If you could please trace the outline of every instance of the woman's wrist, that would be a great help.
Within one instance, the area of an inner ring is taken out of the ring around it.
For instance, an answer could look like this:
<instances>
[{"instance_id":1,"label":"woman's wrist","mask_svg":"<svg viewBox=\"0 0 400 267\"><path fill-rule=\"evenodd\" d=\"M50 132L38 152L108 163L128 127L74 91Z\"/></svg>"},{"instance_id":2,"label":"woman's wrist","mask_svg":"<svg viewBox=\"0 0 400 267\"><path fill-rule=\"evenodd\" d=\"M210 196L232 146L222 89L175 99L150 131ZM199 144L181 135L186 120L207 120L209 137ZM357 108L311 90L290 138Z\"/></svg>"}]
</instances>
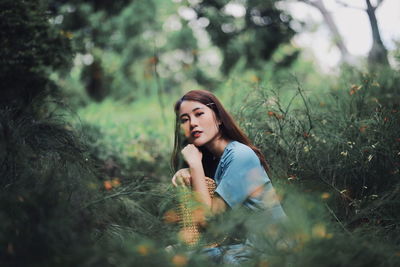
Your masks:
<instances>
[{"instance_id":1,"label":"woman's wrist","mask_svg":"<svg viewBox=\"0 0 400 267\"><path fill-rule=\"evenodd\" d=\"M196 169L203 168L202 163L201 161L195 161L191 162L187 162L188 165L190 169Z\"/></svg>"},{"instance_id":2,"label":"woman's wrist","mask_svg":"<svg viewBox=\"0 0 400 267\"><path fill-rule=\"evenodd\" d=\"M197 183L195 181L199 180L198 179L202 180L204 179L200 179L205 176L202 163L200 162L196 162L191 165L189 165L189 168L191 175L193 183Z\"/></svg>"}]
</instances>

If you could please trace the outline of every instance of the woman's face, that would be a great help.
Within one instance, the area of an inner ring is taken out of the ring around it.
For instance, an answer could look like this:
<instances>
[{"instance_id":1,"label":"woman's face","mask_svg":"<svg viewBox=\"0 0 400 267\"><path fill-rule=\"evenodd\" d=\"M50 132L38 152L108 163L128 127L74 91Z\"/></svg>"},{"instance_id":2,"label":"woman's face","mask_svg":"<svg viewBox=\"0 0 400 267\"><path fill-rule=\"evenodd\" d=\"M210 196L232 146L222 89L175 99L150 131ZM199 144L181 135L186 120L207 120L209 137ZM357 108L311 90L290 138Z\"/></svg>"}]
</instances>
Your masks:
<instances>
[{"instance_id":1,"label":"woman's face","mask_svg":"<svg viewBox=\"0 0 400 267\"><path fill-rule=\"evenodd\" d=\"M181 127L188 142L198 147L201 146L206 145L215 140L219 137L219 127L220 121L216 117L214 111L207 106L199 102L195 101L186 101L186 100L181 103L179 111L179 118L181 125Z\"/></svg>"}]
</instances>

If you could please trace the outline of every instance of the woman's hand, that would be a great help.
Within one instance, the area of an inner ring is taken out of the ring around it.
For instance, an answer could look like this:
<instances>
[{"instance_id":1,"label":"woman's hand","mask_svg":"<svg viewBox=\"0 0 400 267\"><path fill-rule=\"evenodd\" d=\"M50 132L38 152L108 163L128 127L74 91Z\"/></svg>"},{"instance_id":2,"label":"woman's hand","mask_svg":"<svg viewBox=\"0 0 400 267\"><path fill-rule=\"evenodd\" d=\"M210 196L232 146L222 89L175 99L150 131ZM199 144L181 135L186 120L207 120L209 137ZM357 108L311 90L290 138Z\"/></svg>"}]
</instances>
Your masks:
<instances>
[{"instance_id":1,"label":"woman's hand","mask_svg":"<svg viewBox=\"0 0 400 267\"><path fill-rule=\"evenodd\" d=\"M186 161L190 168L191 167L198 166L200 163L201 165L202 158L202 154L198 148L194 145L193 144L189 144L183 148L181 152L185 161Z\"/></svg>"},{"instance_id":2,"label":"woman's hand","mask_svg":"<svg viewBox=\"0 0 400 267\"><path fill-rule=\"evenodd\" d=\"M185 169L181 169L176 172L171 181L172 181L172 183L175 187L180 186L186 186L190 187L191 185L191 177L190 172L188 168L183 168Z\"/></svg>"}]
</instances>

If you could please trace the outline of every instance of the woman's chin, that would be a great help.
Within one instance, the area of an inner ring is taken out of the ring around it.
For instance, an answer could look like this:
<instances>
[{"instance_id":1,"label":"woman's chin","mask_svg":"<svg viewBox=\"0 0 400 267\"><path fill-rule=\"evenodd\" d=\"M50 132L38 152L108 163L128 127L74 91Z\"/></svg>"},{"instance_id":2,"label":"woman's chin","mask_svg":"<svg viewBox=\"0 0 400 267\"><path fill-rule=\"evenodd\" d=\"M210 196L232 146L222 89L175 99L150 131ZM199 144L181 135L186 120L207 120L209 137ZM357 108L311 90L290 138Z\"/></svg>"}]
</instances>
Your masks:
<instances>
[{"instance_id":1,"label":"woman's chin","mask_svg":"<svg viewBox=\"0 0 400 267\"><path fill-rule=\"evenodd\" d=\"M197 147L198 147L202 146L206 143L200 139L196 139L194 140L193 140L192 144L196 146Z\"/></svg>"}]
</instances>

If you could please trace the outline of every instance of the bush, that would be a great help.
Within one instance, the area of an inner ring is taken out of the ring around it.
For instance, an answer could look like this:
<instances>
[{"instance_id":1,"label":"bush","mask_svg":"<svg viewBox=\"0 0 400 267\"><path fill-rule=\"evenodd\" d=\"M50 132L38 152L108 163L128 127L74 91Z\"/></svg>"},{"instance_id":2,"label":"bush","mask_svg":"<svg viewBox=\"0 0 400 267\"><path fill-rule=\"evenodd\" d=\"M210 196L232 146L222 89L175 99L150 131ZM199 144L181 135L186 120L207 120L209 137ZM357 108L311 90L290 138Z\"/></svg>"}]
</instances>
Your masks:
<instances>
[{"instance_id":1,"label":"bush","mask_svg":"<svg viewBox=\"0 0 400 267\"><path fill-rule=\"evenodd\" d=\"M400 129L397 96L397 87L398 73L386 70L378 75L364 74L352 77L334 84L327 92L322 94L304 90L300 84L295 82L291 100L285 101L280 100L280 92L261 87L248 97L245 106L238 115L239 120L255 142L265 153L271 164L273 176L286 179L288 183L295 183L307 191L326 192L335 213L349 227L356 227L364 223L386 226L391 225L392 229L398 228L399 219L392 205L398 201L396 194L399 186L399 158L400 145L398 134Z\"/></svg>"}]
</instances>

